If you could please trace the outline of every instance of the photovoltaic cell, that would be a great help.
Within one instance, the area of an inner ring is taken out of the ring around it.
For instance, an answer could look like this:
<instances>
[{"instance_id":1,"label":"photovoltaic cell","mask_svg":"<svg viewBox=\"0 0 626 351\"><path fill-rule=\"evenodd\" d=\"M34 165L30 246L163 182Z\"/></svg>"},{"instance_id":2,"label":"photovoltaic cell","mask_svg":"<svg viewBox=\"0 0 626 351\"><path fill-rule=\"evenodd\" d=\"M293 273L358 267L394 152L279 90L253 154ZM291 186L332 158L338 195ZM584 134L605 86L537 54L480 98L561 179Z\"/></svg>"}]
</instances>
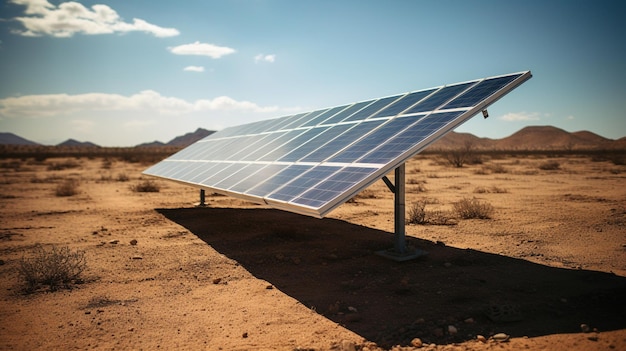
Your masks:
<instances>
[{"instance_id":1,"label":"photovoltaic cell","mask_svg":"<svg viewBox=\"0 0 626 351\"><path fill-rule=\"evenodd\" d=\"M277 208L318 217L322 217L462 123L490 105L531 77L531 73L527 71L427 89L292 115L230 127L210 135L145 170L144 174L180 182L268 205Z\"/></svg>"}]
</instances>

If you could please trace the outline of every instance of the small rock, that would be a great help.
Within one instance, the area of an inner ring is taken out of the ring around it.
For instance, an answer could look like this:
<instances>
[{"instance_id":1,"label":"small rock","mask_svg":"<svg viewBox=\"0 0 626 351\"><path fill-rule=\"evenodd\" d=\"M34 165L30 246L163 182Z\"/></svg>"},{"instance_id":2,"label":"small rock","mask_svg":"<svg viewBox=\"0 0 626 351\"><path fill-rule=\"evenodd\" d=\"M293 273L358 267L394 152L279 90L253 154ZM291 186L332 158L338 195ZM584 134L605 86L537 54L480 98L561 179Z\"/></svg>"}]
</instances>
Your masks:
<instances>
[{"instance_id":1,"label":"small rock","mask_svg":"<svg viewBox=\"0 0 626 351\"><path fill-rule=\"evenodd\" d=\"M414 338L411 342L411 346L418 348L422 347L423 345L423 343L421 339L419 338Z\"/></svg>"},{"instance_id":2,"label":"small rock","mask_svg":"<svg viewBox=\"0 0 626 351\"><path fill-rule=\"evenodd\" d=\"M350 312L357 313L358 311L355 307L351 306L349 306L348 309Z\"/></svg>"},{"instance_id":3,"label":"small rock","mask_svg":"<svg viewBox=\"0 0 626 351\"><path fill-rule=\"evenodd\" d=\"M128 329L128 331L133 332L134 330L134 328L132 327Z\"/></svg>"},{"instance_id":4,"label":"small rock","mask_svg":"<svg viewBox=\"0 0 626 351\"><path fill-rule=\"evenodd\" d=\"M118 244L119 242L119 240L115 239L114 240L110 240L109 243L110 244Z\"/></svg>"},{"instance_id":5,"label":"small rock","mask_svg":"<svg viewBox=\"0 0 626 351\"><path fill-rule=\"evenodd\" d=\"M464 322L464 323L468 324L472 324L476 322L475 321L474 319L470 317L470 318L465 319Z\"/></svg>"},{"instance_id":6,"label":"small rock","mask_svg":"<svg viewBox=\"0 0 626 351\"><path fill-rule=\"evenodd\" d=\"M588 325L583 323L583 324L580 325L581 330L583 333L587 333L591 331L591 329Z\"/></svg>"},{"instance_id":7,"label":"small rock","mask_svg":"<svg viewBox=\"0 0 626 351\"><path fill-rule=\"evenodd\" d=\"M449 325L448 328L448 332L450 335L454 335L458 333L458 329L453 325Z\"/></svg>"},{"instance_id":8,"label":"small rock","mask_svg":"<svg viewBox=\"0 0 626 351\"><path fill-rule=\"evenodd\" d=\"M267 285L266 288L268 290L274 289L273 285L269 284L271 285Z\"/></svg>"},{"instance_id":9,"label":"small rock","mask_svg":"<svg viewBox=\"0 0 626 351\"><path fill-rule=\"evenodd\" d=\"M504 342L509 340L510 336L504 333L498 333L492 336L493 340L500 342Z\"/></svg>"},{"instance_id":10,"label":"small rock","mask_svg":"<svg viewBox=\"0 0 626 351\"><path fill-rule=\"evenodd\" d=\"M87 315L91 314L91 311L85 311L86 316Z\"/></svg>"},{"instance_id":11,"label":"small rock","mask_svg":"<svg viewBox=\"0 0 626 351\"><path fill-rule=\"evenodd\" d=\"M354 342L347 340L342 340L341 343L341 350L344 351L356 351L356 346Z\"/></svg>"},{"instance_id":12,"label":"small rock","mask_svg":"<svg viewBox=\"0 0 626 351\"><path fill-rule=\"evenodd\" d=\"M589 340L592 341L598 341L599 339L600 338L596 335L593 335L586 338Z\"/></svg>"},{"instance_id":13,"label":"small rock","mask_svg":"<svg viewBox=\"0 0 626 351\"><path fill-rule=\"evenodd\" d=\"M487 339L482 335L477 335L476 337L477 341L484 343L488 342L487 341Z\"/></svg>"},{"instance_id":14,"label":"small rock","mask_svg":"<svg viewBox=\"0 0 626 351\"><path fill-rule=\"evenodd\" d=\"M135 260L139 260L143 259L143 257L138 255L134 255L136 256L132 256L131 259Z\"/></svg>"},{"instance_id":15,"label":"small rock","mask_svg":"<svg viewBox=\"0 0 626 351\"><path fill-rule=\"evenodd\" d=\"M248 333L246 332L245 331L242 335L242 338L247 338L248 337Z\"/></svg>"},{"instance_id":16,"label":"small rock","mask_svg":"<svg viewBox=\"0 0 626 351\"><path fill-rule=\"evenodd\" d=\"M136 239L132 239L130 242L130 245L137 245L138 241Z\"/></svg>"},{"instance_id":17,"label":"small rock","mask_svg":"<svg viewBox=\"0 0 626 351\"><path fill-rule=\"evenodd\" d=\"M216 278L212 280L213 284L218 284L220 283L222 279L220 278Z\"/></svg>"}]
</instances>

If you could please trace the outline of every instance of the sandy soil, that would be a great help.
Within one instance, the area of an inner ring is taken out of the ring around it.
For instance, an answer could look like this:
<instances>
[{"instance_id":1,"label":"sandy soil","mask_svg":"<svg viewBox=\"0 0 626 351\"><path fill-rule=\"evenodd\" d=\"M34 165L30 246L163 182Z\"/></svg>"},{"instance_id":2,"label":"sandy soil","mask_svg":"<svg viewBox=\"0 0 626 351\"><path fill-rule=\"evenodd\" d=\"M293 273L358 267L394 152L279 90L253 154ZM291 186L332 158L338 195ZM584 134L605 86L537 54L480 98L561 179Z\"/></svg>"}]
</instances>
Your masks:
<instances>
[{"instance_id":1,"label":"sandy soil","mask_svg":"<svg viewBox=\"0 0 626 351\"><path fill-rule=\"evenodd\" d=\"M418 338L426 350L626 350L626 167L585 157L554 158L532 157L485 158L484 163L456 169L437 161L437 156L420 156L407 163L407 205L425 200L428 225L408 225L409 244L429 253L415 261L397 263L373 254L392 245L393 219L393 196L381 180L322 220L274 210L223 196L207 196L208 207L197 208L198 189L160 180L161 192L141 193L132 191L147 165L95 159L4 160L0 162L0 350L132 349L137 350L338 350L417 349ZM30 257L36 244L65 246L85 252L89 264L82 281L66 290L25 292L17 270L21 259ZM454 202L473 197L491 204L495 210L491 219L459 219L452 211ZM55 196L56 185L69 178L79 180L79 194L68 197ZM539 166L547 161L558 161L558 170L542 170ZM50 171L51 165L69 162L76 167ZM498 341L499 332L511 337L506 341ZM589 325L590 332L582 333L581 324Z\"/></svg>"}]
</instances>

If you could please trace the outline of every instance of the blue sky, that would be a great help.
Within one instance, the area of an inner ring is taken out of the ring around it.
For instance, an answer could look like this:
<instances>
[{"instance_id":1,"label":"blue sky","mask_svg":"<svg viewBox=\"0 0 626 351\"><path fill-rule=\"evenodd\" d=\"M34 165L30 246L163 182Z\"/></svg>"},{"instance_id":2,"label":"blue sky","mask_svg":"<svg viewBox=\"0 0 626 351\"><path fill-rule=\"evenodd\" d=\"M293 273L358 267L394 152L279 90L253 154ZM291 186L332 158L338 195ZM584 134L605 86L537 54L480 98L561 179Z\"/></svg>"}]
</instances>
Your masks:
<instances>
[{"instance_id":1,"label":"blue sky","mask_svg":"<svg viewBox=\"0 0 626 351\"><path fill-rule=\"evenodd\" d=\"M476 0L406 1L273 1L269 0L189 1L108 0L69 2L38 0L3 0L0 4L0 129L45 144L56 144L71 137L105 146L130 146L154 140L166 141L200 127L214 129L305 111L490 76L530 70L534 77L489 108L490 119L475 117L456 130L484 137L503 138L528 125L551 125L570 131L588 130L614 140L626 135L626 1L531 0L519 1Z\"/></svg>"}]
</instances>

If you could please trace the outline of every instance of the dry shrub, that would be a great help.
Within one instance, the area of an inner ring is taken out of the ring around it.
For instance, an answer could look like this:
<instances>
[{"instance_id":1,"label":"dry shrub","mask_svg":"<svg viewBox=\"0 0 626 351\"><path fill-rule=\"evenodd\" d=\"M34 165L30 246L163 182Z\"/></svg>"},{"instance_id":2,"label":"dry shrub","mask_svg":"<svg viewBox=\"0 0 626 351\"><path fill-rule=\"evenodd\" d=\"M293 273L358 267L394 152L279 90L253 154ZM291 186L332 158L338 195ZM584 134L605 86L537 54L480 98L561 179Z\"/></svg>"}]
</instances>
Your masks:
<instances>
[{"instance_id":1,"label":"dry shrub","mask_svg":"<svg viewBox=\"0 0 626 351\"><path fill-rule=\"evenodd\" d=\"M81 164L77 162L74 160L67 160L63 162L56 162L49 165L48 165L47 169L50 170L62 170L67 169L78 168Z\"/></svg>"},{"instance_id":2,"label":"dry shrub","mask_svg":"<svg viewBox=\"0 0 626 351\"><path fill-rule=\"evenodd\" d=\"M418 201L414 202L408 210L406 221L407 224L424 224L426 221L426 213L425 209L426 203L425 201Z\"/></svg>"},{"instance_id":3,"label":"dry shrub","mask_svg":"<svg viewBox=\"0 0 626 351\"><path fill-rule=\"evenodd\" d=\"M159 192L160 190L160 185L155 182L151 180L144 180L138 184L131 186L131 190L135 192Z\"/></svg>"},{"instance_id":4,"label":"dry shrub","mask_svg":"<svg viewBox=\"0 0 626 351\"><path fill-rule=\"evenodd\" d=\"M85 255L84 251L79 250L73 251L67 246L59 248L53 245L48 249L41 245L37 245L34 250L32 257L28 258L24 257L20 260L18 270L21 277L25 281L27 291L31 292L41 287L47 286L52 292L62 287L68 288L71 284L80 282L80 276L87 267Z\"/></svg>"},{"instance_id":5,"label":"dry shrub","mask_svg":"<svg viewBox=\"0 0 626 351\"><path fill-rule=\"evenodd\" d=\"M130 180L129 176L127 174L123 173L119 173L117 176L116 180L119 182L125 182Z\"/></svg>"},{"instance_id":6,"label":"dry shrub","mask_svg":"<svg viewBox=\"0 0 626 351\"><path fill-rule=\"evenodd\" d=\"M78 186L79 184L77 180L73 179L66 179L66 180L59 184L57 186L55 190L55 195L59 197L64 197L76 195L78 192Z\"/></svg>"},{"instance_id":7,"label":"dry shrub","mask_svg":"<svg viewBox=\"0 0 626 351\"><path fill-rule=\"evenodd\" d=\"M548 161L546 161L542 163L537 167L542 170L559 170L560 168L560 163L556 161L552 160Z\"/></svg>"},{"instance_id":8,"label":"dry shrub","mask_svg":"<svg viewBox=\"0 0 626 351\"><path fill-rule=\"evenodd\" d=\"M455 212L462 218L465 219L472 219L476 218L481 219L490 219L494 211L494 209L492 205L486 202L483 202L475 198L463 198L463 199L453 204Z\"/></svg>"}]
</instances>

